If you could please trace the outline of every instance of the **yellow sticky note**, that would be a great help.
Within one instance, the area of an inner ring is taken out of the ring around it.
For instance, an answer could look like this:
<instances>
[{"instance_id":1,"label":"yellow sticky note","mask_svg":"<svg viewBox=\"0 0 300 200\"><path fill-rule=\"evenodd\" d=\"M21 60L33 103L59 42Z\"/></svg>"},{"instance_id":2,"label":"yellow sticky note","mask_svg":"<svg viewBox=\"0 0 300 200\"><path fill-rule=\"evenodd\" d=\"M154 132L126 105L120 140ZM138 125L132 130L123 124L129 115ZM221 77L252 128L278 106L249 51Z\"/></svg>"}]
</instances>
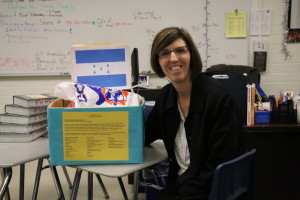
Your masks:
<instances>
[{"instance_id":1,"label":"yellow sticky note","mask_svg":"<svg viewBox=\"0 0 300 200\"><path fill-rule=\"evenodd\" d=\"M246 19L246 11L233 11L231 12L226 12L226 38L239 38L246 37L246 28L247 24Z\"/></svg>"},{"instance_id":2,"label":"yellow sticky note","mask_svg":"<svg viewBox=\"0 0 300 200\"><path fill-rule=\"evenodd\" d=\"M102 160L106 161L123 160L129 160L129 149L128 145L129 139L128 130L128 111L117 111L115 112L63 112L63 136L64 156L64 160L71 161L97 161Z\"/></svg>"}]
</instances>

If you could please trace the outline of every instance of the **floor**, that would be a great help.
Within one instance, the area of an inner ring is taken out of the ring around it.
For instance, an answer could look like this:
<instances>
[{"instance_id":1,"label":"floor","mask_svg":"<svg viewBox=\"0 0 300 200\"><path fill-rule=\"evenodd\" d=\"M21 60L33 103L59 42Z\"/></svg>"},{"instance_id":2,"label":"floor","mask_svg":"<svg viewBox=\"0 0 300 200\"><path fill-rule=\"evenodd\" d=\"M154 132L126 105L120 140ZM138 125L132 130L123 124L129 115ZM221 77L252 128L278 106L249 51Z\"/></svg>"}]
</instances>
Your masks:
<instances>
[{"instance_id":1,"label":"floor","mask_svg":"<svg viewBox=\"0 0 300 200\"><path fill-rule=\"evenodd\" d=\"M41 176L40 187L38 193L38 200L54 200L58 197L52 177L51 173L49 169L44 169ZM32 199L32 195L35 178L35 174L37 166L37 161L26 163L25 168L25 195L24 199L28 200ZM112 178L101 176L109 196L111 200L124 200L117 178ZM19 166L13 167L13 175L9 187L10 194L11 200L19 199L19 173L20 169ZM83 172L81 177L80 188L77 195L77 200L87 200L87 173ZM57 167L58 172L63 190L66 199L70 199L71 189L70 191L69 186L62 169L62 167ZM94 186L93 190L94 194L93 199L105 199L102 191L99 185L96 177L94 175ZM123 179L123 180L127 193L129 199L132 199L133 195L132 194L133 189L131 183L129 186L127 175ZM67 167L67 170L72 182L75 174L75 169ZM139 200L145 200L146 198L145 193L139 193ZM44 163L47 164L45 159Z\"/></svg>"}]
</instances>

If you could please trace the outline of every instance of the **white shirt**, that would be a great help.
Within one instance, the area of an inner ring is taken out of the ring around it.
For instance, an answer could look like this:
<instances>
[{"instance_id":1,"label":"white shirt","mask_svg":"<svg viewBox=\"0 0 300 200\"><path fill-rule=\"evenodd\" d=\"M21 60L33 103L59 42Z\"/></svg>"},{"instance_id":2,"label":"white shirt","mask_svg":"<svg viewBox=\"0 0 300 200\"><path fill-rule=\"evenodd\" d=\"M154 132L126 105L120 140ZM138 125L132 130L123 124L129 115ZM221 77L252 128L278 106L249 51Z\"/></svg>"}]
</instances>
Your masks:
<instances>
[{"instance_id":1,"label":"white shirt","mask_svg":"<svg viewBox=\"0 0 300 200\"><path fill-rule=\"evenodd\" d=\"M181 121L176 135L174 149L176 158L180 168L178 172L179 175L183 174L189 166L190 162L190 155L188 147L185 129L184 125L185 121L185 119L178 102L178 108L180 115Z\"/></svg>"}]
</instances>

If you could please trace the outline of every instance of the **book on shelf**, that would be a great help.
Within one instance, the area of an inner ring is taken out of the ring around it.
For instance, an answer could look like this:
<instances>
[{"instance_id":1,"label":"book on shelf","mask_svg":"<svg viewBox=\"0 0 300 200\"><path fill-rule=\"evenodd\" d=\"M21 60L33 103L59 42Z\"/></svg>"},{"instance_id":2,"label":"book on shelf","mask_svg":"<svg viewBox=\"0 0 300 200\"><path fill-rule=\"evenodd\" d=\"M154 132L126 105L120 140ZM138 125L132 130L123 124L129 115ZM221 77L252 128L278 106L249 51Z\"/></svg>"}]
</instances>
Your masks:
<instances>
[{"instance_id":1,"label":"book on shelf","mask_svg":"<svg viewBox=\"0 0 300 200\"><path fill-rule=\"evenodd\" d=\"M247 125L254 125L254 121L255 121L254 117L255 113L255 90L256 92L255 84L250 85L249 83L246 87L247 87Z\"/></svg>"},{"instance_id":2,"label":"book on shelf","mask_svg":"<svg viewBox=\"0 0 300 200\"><path fill-rule=\"evenodd\" d=\"M251 125L254 125L255 121L255 98L256 88L254 83L252 83L251 88Z\"/></svg>"},{"instance_id":3,"label":"book on shelf","mask_svg":"<svg viewBox=\"0 0 300 200\"><path fill-rule=\"evenodd\" d=\"M9 132L24 133L28 133L34 131L35 131L42 128L47 127L48 123L47 124L47 120L39 122L30 124L23 124L5 123L0 123L0 132L4 132L11 133Z\"/></svg>"},{"instance_id":4,"label":"book on shelf","mask_svg":"<svg viewBox=\"0 0 300 200\"><path fill-rule=\"evenodd\" d=\"M7 113L20 115L24 115L29 116L39 114L46 113L47 111L47 106L37 107L29 107L31 108L24 107L14 104L7 104L6 106L5 104L4 111Z\"/></svg>"},{"instance_id":5,"label":"book on shelf","mask_svg":"<svg viewBox=\"0 0 300 200\"><path fill-rule=\"evenodd\" d=\"M27 133L18 133L14 132L10 133L4 132L0 132L0 142L4 143L5 142L11 142L17 143L26 142L30 142L44 135L48 132L47 128L42 128L35 131Z\"/></svg>"},{"instance_id":6,"label":"book on shelf","mask_svg":"<svg viewBox=\"0 0 300 200\"><path fill-rule=\"evenodd\" d=\"M245 86L247 87L247 125L251 125L251 89L250 85Z\"/></svg>"},{"instance_id":7,"label":"book on shelf","mask_svg":"<svg viewBox=\"0 0 300 200\"><path fill-rule=\"evenodd\" d=\"M0 114L0 122L5 123L25 124L30 124L42 121L47 120L47 113L43 113L41 114L28 116L24 115L18 115L6 113L4 114Z\"/></svg>"},{"instance_id":8,"label":"book on shelf","mask_svg":"<svg viewBox=\"0 0 300 200\"><path fill-rule=\"evenodd\" d=\"M25 95L14 95L13 98L13 104L16 104L25 107L36 107L47 106L53 102L53 101L58 98L56 97L52 94L29 94Z\"/></svg>"}]
</instances>

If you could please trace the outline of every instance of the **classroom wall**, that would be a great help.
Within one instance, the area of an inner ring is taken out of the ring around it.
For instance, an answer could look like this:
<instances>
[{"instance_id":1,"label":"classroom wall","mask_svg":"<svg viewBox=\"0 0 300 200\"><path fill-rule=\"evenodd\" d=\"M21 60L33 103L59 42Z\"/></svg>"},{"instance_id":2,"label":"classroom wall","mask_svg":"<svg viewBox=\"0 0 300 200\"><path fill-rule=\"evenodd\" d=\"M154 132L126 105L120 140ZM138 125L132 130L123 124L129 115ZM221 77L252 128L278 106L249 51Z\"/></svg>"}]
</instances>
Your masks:
<instances>
[{"instance_id":1,"label":"classroom wall","mask_svg":"<svg viewBox=\"0 0 300 200\"><path fill-rule=\"evenodd\" d=\"M290 59L285 60L285 55L281 52L283 48L283 33L284 29L282 24L284 13L284 0L265 0L261 2L257 0L251 0L251 8L267 8L272 10L272 28L271 35L262 38L267 40L267 50L268 54L266 71L261 73L261 87L266 93L268 95L281 90L288 91L292 90L298 93L300 92L300 43L288 44L287 48L291 55ZM4 105L7 104L12 103L12 96L18 94L41 93L46 93L53 92L55 85L63 81L69 81L71 80L70 76L42 76L38 77L34 76L28 76L24 77L0 77L0 113L4 112ZM156 77L152 75L150 81L151 86L164 86L168 81ZM253 67L253 40L258 37L249 37L249 65Z\"/></svg>"},{"instance_id":2,"label":"classroom wall","mask_svg":"<svg viewBox=\"0 0 300 200\"><path fill-rule=\"evenodd\" d=\"M284 20L284 0L262 0L262 4L257 0L251 0L251 8L258 8L261 6L264 8L270 8L272 12L272 26L271 35L262 38L267 40L267 54L268 52L266 72L261 72L261 87L266 93L268 95L281 90L285 91L289 91L291 90L295 92L300 93L300 43L287 44L287 48L291 55L291 59L285 59L285 55L281 52L283 48L283 33L284 29L282 24ZM250 37L249 48L249 54L250 66L253 66L253 40L258 37Z\"/></svg>"}]
</instances>

